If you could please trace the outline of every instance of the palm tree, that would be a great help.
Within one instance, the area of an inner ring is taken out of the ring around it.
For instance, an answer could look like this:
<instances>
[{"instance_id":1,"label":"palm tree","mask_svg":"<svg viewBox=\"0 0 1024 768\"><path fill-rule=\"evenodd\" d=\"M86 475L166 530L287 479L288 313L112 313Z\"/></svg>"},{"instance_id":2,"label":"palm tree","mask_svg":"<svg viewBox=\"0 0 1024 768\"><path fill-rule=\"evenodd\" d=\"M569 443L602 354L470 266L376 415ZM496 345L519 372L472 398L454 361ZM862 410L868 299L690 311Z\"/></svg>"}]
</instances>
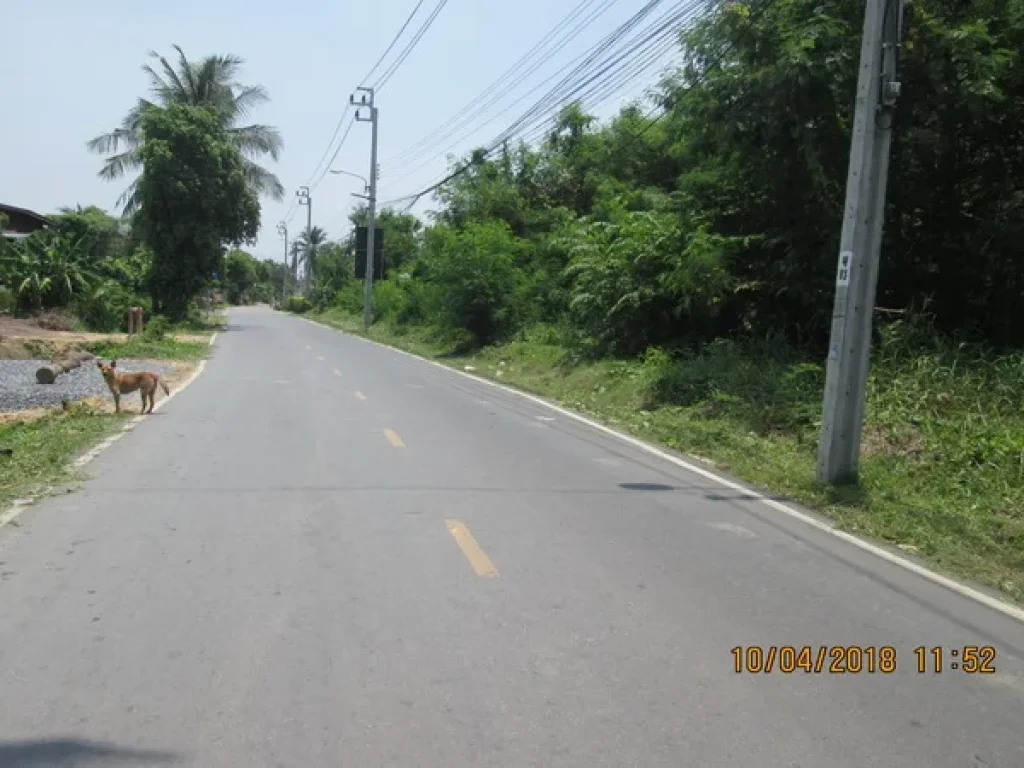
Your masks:
<instances>
[{"instance_id":1,"label":"palm tree","mask_svg":"<svg viewBox=\"0 0 1024 768\"><path fill-rule=\"evenodd\" d=\"M205 57L197 62L189 61L181 48L174 44L179 57L177 70L163 57L151 51L149 56L159 61L161 73L148 64L142 67L149 77L155 102L141 98L122 120L119 128L88 141L90 151L108 156L99 174L103 179L114 180L141 166L142 116L150 108L177 104L213 108L219 115L230 139L242 154L248 181L257 193L267 194L277 201L283 200L284 188L276 176L256 163L253 158L269 154L276 162L283 147L283 141L277 128L260 124L238 125L255 107L270 99L263 86L243 86L235 79L245 60L232 55ZM117 201L127 214L138 208L137 182L133 182Z\"/></svg>"},{"instance_id":2,"label":"palm tree","mask_svg":"<svg viewBox=\"0 0 1024 768\"><path fill-rule=\"evenodd\" d=\"M305 267L305 272L307 283L311 282L315 275L316 255L316 249L327 242L327 233L323 228L315 226L310 229L303 231L301 235L297 238L296 243L301 249L302 256Z\"/></svg>"}]
</instances>

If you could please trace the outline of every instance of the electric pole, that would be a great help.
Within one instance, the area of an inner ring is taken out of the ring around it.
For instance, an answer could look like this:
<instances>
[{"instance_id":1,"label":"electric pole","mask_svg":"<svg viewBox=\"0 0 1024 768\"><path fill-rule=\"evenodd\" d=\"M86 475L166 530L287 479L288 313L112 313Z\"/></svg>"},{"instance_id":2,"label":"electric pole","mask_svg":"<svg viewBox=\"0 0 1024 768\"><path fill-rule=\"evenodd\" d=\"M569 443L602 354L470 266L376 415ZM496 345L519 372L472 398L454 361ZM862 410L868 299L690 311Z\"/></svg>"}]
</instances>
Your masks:
<instances>
[{"instance_id":1,"label":"electric pole","mask_svg":"<svg viewBox=\"0 0 1024 768\"><path fill-rule=\"evenodd\" d=\"M306 264L303 276L303 280L308 294L311 260L309 251L312 247L310 240L312 224L312 199L310 195L309 187L303 186L295 193L299 199L299 205L303 205L307 207L307 225L306 229L307 245L307 253Z\"/></svg>"},{"instance_id":2,"label":"electric pole","mask_svg":"<svg viewBox=\"0 0 1024 768\"><path fill-rule=\"evenodd\" d=\"M818 451L817 478L825 484L857 480L870 351L873 314L879 267L893 115L900 88L898 68L903 16L903 0L867 0L865 13L842 231L827 365L822 424Z\"/></svg>"},{"instance_id":3,"label":"electric pole","mask_svg":"<svg viewBox=\"0 0 1024 768\"><path fill-rule=\"evenodd\" d=\"M371 324L375 237L375 210L377 186L377 157L378 111L374 104L374 92L372 88L360 87L356 90L364 92L360 101L356 101L355 96L350 96L350 103L358 108L354 118L359 121L371 123L371 158L370 179L368 195L368 218L366 268L364 287L364 298L363 319L364 329L368 330ZM360 107L369 107L369 118L364 118L361 114Z\"/></svg>"},{"instance_id":4,"label":"electric pole","mask_svg":"<svg viewBox=\"0 0 1024 768\"><path fill-rule=\"evenodd\" d=\"M288 268L288 231L286 222L282 221L278 223L277 228L279 235L283 237L284 243L284 265L285 269L282 287L282 302L287 292L288 275L290 270Z\"/></svg>"}]
</instances>

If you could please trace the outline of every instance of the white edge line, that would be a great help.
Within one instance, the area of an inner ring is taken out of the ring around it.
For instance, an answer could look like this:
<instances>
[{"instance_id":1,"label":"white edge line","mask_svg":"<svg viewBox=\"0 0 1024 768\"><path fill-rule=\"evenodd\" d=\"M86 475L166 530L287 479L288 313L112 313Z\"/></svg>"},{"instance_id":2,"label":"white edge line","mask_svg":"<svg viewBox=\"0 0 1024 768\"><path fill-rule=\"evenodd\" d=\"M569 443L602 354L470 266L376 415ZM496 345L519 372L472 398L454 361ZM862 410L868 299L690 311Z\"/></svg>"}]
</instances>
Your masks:
<instances>
[{"instance_id":1,"label":"white edge line","mask_svg":"<svg viewBox=\"0 0 1024 768\"><path fill-rule=\"evenodd\" d=\"M79 469L85 466L105 450L122 438L126 432L133 430L137 424L145 419L141 414L135 416L116 433L106 438L71 463L74 468ZM203 358L192 375L168 395L156 403L153 410L158 410L167 402L171 400L178 394L192 384L204 370L207 361ZM0 529L19 517L26 508L33 505L17 505L10 508L0 515Z\"/></svg>"},{"instance_id":2,"label":"white edge line","mask_svg":"<svg viewBox=\"0 0 1024 768\"><path fill-rule=\"evenodd\" d=\"M207 345L212 347L218 335L218 332L214 332L214 333L211 337Z\"/></svg>"},{"instance_id":3,"label":"white edge line","mask_svg":"<svg viewBox=\"0 0 1024 768\"><path fill-rule=\"evenodd\" d=\"M1024 622L1024 610L894 554L883 548L838 529L831 525L692 463L668 453L652 445L592 420L572 411L533 395L445 365L406 351L357 335L348 333L311 319L301 318L306 321L345 335L413 358L455 374L504 391L559 413L671 463L732 490L741 492L777 511L846 542L864 551L999 612L1020 622Z\"/></svg>"}]
</instances>

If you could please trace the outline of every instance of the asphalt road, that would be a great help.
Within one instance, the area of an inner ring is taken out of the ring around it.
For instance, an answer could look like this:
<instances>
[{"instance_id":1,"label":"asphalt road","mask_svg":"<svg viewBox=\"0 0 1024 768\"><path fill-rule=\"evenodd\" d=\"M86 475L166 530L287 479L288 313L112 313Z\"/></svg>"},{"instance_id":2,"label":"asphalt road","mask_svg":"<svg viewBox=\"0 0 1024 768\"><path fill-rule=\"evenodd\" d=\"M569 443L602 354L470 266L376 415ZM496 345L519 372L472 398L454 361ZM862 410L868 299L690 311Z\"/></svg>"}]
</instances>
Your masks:
<instances>
[{"instance_id":1,"label":"asphalt road","mask_svg":"<svg viewBox=\"0 0 1024 768\"><path fill-rule=\"evenodd\" d=\"M397 353L288 316L253 310L235 312L201 378L88 465L93 478L77 493L46 501L0 532L0 765L365 766L1023 766L1024 755L1024 625L695 475L533 403ZM736 673L731 648L812 647L862 647L862 673L830 674L831 651L821 672L781 673L778 665L801 660L776 652L772 674ZM994 646L994 675L953 671L953 648ZM943 673L918 673L915 646L946 648ZM868 672L872 648L896 648L896 673Z\"/></svg>"}]
</instances>

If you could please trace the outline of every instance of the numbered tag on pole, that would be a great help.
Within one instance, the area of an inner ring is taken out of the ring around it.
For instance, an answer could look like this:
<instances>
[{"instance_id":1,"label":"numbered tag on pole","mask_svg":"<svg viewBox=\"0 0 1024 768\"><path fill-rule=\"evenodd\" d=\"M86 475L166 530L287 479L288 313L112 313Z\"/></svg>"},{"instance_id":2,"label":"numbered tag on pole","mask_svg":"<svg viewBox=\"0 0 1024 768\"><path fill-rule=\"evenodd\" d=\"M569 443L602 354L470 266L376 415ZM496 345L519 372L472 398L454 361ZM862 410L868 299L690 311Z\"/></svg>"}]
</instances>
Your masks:
<instances>
[{"instance_id":1,"label":"numbered tag on pole","mask_svg":"<svg viewBox=\"0 0 1024 768\"><path fill-rule=\"evenodd\" d=\"M850 274L852 266L853 255L853 251L843 251L840 255L837 271L836 284L837 287L848 287L850 282Z\"/></svg>"}]
</instances>

